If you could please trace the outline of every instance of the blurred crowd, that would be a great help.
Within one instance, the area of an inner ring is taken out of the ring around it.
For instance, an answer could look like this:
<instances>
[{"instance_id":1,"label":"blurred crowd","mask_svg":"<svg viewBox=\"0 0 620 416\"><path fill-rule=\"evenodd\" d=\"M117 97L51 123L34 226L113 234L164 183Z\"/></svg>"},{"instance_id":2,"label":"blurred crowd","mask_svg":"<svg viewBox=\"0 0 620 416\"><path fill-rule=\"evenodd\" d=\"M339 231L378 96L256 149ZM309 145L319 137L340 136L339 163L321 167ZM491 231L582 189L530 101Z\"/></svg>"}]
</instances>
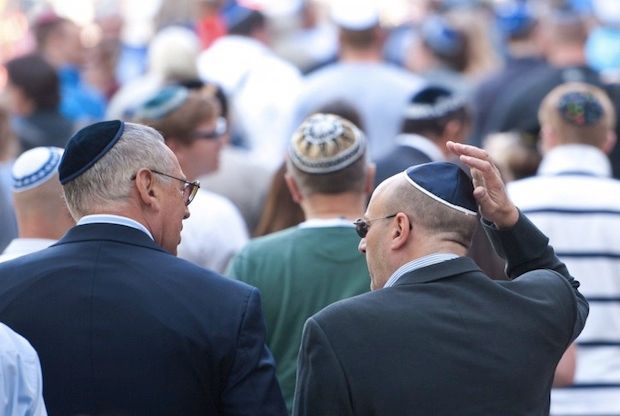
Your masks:
<instances>
[{"instance_id":1,"label":"blurred crowd","mask_svg":"<svg viewBox=\"0 0 620 416\"><path fill-rule=\"evenodd\" d=\"M480 146L489 152L507 183L539 175L568 174L548 171L550 143L545 140L541 103L554 88L570 82L596 86L595 95L607 115L604 135L617 136L620 126L614 115L620 110L620 2L613 0L414 0L404 2L397 16L378 0L292 0L288 2L216 0L162 1L152 18L153 31L142 44L128 41L122 14L106 9L86 28L50 7L29 16L30 50L8 57L3 64L4 84L0 106L0 253L16 238L35 237L53 243L72 225L50 193L25 198L16 183L15 160L23 153L39 147L53 147L61 151L76 131L95 122L116 119L148 125L161 132L189 181L200 179L201 185L184 226L177 256L220 273L239 274L240 254L251 240L296 226L308 218L308 209L287 186L287 147L294 132L311 113L333 113L355 124L367 138L369 159L375 166L374 185L414 164L452 159L445 146L448 140ZM620 374L601 365L606 359L620 366L620 337L608 321L620 321L620 276L609 276L605 291L578 274L572 273L584 284L583 293L605 307L592 318L600 325L577 340L577 370L564 383L581 392L598 386L606 401L620 403ZM578 170L585 175L593 169L597 175L620 179L620 146L612 139L595 145L602 156L585 158ZM604 243L590 254L572 237L576 246L559 250L558 256L568 263L593 256L615 269L620 253ZM491 277L505 279L502 261L491 253L483 235L470 253ZM284 352L291 367L285 375L285 399L291 409L298 338L294 338L294 353ZM574 121L573 107L598 121L597 113L577 98L567 104L566 117ZM529 208L528 214L576 209L572 204L554 208L554 199ZM518 184L510 189L518 206L532 201L529 192L545 193L544 189L521 191ZM620 215L620 205L611 204L587 208L601 216ZM54 224L24 226L36 213ZM595 414L599 413L567 413L559 390L556 414ZM345 296L355 295L368 289L364 282ZM582 226L560 221L557 229ZM604 354L591 359L597 346L605 348ZM316 201L311 209L323 209Z\"/></svg>"}]
</instances>

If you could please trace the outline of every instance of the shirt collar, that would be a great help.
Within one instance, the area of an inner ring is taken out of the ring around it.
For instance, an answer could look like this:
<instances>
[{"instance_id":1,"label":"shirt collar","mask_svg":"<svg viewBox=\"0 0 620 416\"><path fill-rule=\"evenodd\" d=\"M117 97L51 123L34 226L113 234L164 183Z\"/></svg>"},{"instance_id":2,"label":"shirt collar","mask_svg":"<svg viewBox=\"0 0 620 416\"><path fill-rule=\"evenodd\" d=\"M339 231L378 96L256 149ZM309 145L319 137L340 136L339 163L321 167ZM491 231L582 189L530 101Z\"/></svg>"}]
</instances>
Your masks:
<instances>
[{"instance_id":1,"label":"shirt collar","mask_svg":"<svg viewBox=\"0 0 620 416\"><path fill-rule=\"evenodd\" d=\"M598 176L611 177L611 165L608 158L602 151L595 147L590 145L576 144L567 144L558 146L550 150L544 157L539 167L538 172L539 175L556 175L567 172L579 172Z\"/></svg>"},{"instance_id":2,"label":"shirt collar","mask_svg":"<svg viewBox=\"0 0 620 416\"><path fill-rule=\"evenodd\" d=\"M399 279L406 274L415 270L435 264L461 257L453 253L434 253L429 255L413 260L399 267L389 278L383 288L394 286Z\"/></svg>"},{"instance_id":3,"label":"shirt collar","mask_svg":"<svg viewBox=\"0 0 620 416\"><path fill-rule=\"evenodd\" d=\"M353 223L349 220L344 218L317 218L313 219L309 219L299 224L299 228L315 228L338 227L354 227Z\"/></svg>"},{"instance_id":4,"label":"shirt collar","mask_svg":"<svg viewBox=\"0 0 620 416\"><path fill-rule=\"evenodd\" d=\"M149 236L153 241L154 239L150 232L144 225L137 221L133 219L123 216L108 214L93 214L91 215L87 215L82 217L77 223L78 226L83 225L97 223L102 223L122 225L140 230Z\"/></svg>"},{"instance_id":5,"label":"shirt collar","mask_svg":"<svg viewBox=\"0 0 620 416\"><path fill-rule=\"evenodd\" d=\"M440 148L431 140L423 136L415 134L400 134L396 136L395 140L397 144L417 149L427 155L433 162L440 161L445 161L445 157Z\"/></svg>"}]
</instances>

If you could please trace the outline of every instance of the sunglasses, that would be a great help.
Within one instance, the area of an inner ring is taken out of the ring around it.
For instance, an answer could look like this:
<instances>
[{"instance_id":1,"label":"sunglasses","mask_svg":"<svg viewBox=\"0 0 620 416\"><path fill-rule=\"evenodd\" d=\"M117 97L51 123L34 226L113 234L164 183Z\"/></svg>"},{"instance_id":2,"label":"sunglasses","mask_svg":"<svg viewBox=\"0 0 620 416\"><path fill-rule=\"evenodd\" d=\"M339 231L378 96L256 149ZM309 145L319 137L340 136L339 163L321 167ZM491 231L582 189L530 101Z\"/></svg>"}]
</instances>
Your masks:
<instances>
[{"instance_id":1,"label":"sunglasses","mask_svg":"<svg viewBox=\"0 0 620 416\"><path fill-rule=\"evenodd\" d=\"M394 214L383 217L370 220L365 220L361 218L357 219L354 223L355 229L360 238L365 238L369 230L371 223L380 220L393 218L398 214Z\"/></svg>"},{"instance_id":2,"label":"sunglasses","mask_svg":"<svg viewBox=\"0 0 620 416\"><path fill-rule=\"evenodd\" d=\"M227 132L228 128L226 119L223 117L218 117L215 128L209 131L197 131L191 134L191 139L205 139L210 140L217 139L224 135Z\"/></svg>"}]
</instances>

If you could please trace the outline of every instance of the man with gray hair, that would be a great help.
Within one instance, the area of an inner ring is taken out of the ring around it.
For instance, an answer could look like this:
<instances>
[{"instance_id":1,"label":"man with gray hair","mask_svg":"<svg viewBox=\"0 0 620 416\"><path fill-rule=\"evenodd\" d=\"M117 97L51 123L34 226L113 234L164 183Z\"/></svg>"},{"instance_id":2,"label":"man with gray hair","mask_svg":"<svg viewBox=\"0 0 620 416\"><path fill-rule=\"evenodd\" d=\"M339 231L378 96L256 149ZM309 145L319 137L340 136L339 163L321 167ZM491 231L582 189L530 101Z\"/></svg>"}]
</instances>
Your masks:
<instances>
[{"instance_id":1,"label":"man with gray hair","mask_svg":"<svg viewBox=\"0 0 620 416\"><path fill-rule=\"evenodd\" d=\"M264 342L264 327L258 291L244 284L227 279L175 257L183 220L189 216L188 208L200 184L187 181L173 153L165 144L161 135L150 127L118 121L106 121L83 128L68 143L59 167L59 175L69 210L78 223L58 243L44 250L0 265L0 319L28 339L39 353L43 371L45 400L50 414L221 414L286 414L274 371L273 359Z\"/></svg>"},{"instance_id":2,"label":"man with gray hair","mask_svg":"<svg viewBox=\"0 0 620 416\"><path fill-rule=\"evenodd\" d=\"M228 271L229 275L259 288L263 294L268 335L267 341L274 354L277 364L277 373L287 405L291 408L294 390L297 356L304 321L314 313L333 302L368 291L368 272L362 257L356 253L356 236L351 222L363 212L373 181L375 168L367 160L367 144L363 133L349 121L333 114L315 114L304 121L293 136L289 148L285 179L293 198L302 208L306 220L301 224L252 241L233 259Z\"/></svg>"},{"instance_id":3,"label":"man with gray hair","mask_svg":"<svg viewBox=\"0 0 620 416\"><path fill-rule=\"evenodd\" d=\"M549 394L556 366L566 348L583 328L589 306L577 289L578 285L555 255L546 238L508 199L497 169L484 150L448 141L448 146L472 172L473 180L455 163L433 162L412 167L384 181L374 192L364 216L355 223L360 238L359 249L366 258L374 291L330 305L309 319L304 326L293 415L501 415L548 414ZM484 226L499 253L507 259L508 281L493 281L465 254L477 224L477 209L485 219Z\"/></svg>"}]
</instances>

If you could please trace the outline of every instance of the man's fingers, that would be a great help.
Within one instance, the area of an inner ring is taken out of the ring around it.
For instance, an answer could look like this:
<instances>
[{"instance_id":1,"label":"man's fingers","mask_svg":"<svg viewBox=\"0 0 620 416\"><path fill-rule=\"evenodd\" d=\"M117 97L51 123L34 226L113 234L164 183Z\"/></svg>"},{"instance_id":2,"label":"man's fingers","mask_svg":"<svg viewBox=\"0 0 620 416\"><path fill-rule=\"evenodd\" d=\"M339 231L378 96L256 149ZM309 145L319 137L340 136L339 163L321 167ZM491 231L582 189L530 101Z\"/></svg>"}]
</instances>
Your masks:
<instances>
[{"instance_id":1,"label":"man's fingers","mask_svg":"<svg viewBox=\"0 0 620 416\"><path fill-rule=\"evenodd\" d=\"M486 160L490 160L488 153L484 150L474 146L448 141L447 143L447 147L450 151L459 156L463 155L473 157L479 159Z\"/></svg>"}]
</instances>

